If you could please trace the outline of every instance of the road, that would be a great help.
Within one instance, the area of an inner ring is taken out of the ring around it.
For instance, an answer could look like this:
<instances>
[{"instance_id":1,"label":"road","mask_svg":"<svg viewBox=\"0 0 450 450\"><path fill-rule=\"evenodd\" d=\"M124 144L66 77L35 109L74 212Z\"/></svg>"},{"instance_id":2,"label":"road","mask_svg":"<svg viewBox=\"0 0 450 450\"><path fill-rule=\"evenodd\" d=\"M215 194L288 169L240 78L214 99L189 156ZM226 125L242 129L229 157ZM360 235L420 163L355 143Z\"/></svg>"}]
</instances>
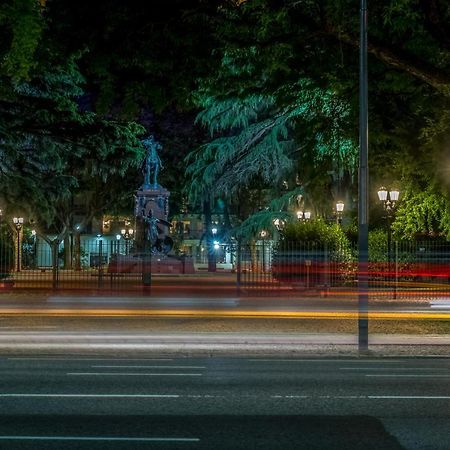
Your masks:
<instances>
[{"instance_id":1,"label":"road","mask_svg":"<svg viewBox=\"0 0 450 450\"><path fill-rule=\"evenodd\" d=\"M163 356L63 355L28 354L0 356L0 449L209 449L297 449L449 450L450 443L450 358L274 358L260 357L218 358L180 358Z\"/></svg>"},{"instance_id":2,"label":"road","mask_svg":"<svg viewBox=\"0 0 450 450\"><path fill-rule=\"evenodd\" d=\"M331 298L309 297L214 297L194 298L175 297L117 296L55 295L32 295L25 293L12 296L4 295L0 297L0 315L70 315L159 316L235 317L239 316L254 317L294 317L307 318L311 317L324 318L358 318L358 300L344 297ZM450 318L450 298L443 297L430 300L412 301L401 299L394 301L379 300L371 302L369 312L373 318L403 318L446 319Z\"/></svg>"}]
</instances>

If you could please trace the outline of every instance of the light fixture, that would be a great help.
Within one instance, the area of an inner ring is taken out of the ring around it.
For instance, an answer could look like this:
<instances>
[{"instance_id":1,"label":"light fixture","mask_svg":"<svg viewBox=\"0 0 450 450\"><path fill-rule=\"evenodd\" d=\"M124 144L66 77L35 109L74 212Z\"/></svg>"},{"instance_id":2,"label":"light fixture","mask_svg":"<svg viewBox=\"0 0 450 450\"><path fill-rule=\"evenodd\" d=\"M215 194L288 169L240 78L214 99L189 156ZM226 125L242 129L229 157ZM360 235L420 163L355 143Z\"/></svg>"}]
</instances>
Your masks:
<instances>
[{"instance_id":1,"label":"light fixture","mask_svg":"<svg viewBox=\"0 0 450 450\"><path fill-rule=\"evenodd\" d=\"M384 187L380 187L377 193L380 201L386 201L387 199L388 192L386 188Z\"/></svg>"},{"instance_id":2,"label":"light fixture","mask_svg":"<svg viewBox=\"0 0 450 450\"><path fill-rule=\"evenodd\" d=\"M400 192L399 191L398 189L391 189L389 193L390 199L393 203L394 202L398 201Z\"/></svg>"},{"instance_id":3,"label":"light fixture","mask_svg":"<svg viewBox=\"0 0 450 450\"><path fill-rule=\"evenodd\" d=\"M311 217L311 213L310 211L306 211L305 210L304 215L305 220L309 220Z\"/></svg>"},{"instance_id":4,"label":"light fixture","mask_svg":"<svg viewBox=\"0 0 450 450\"><path fill-rule=\"evenodd\" d=\"M337 213L342 213L344 209L344 205L345 206L343 201L338 201L336 204L336 209Z\"/></svg>"},{"instance_id":5,"label":"light fixture","mask_svg":"<svg viewBox=\"0 0 450 450\"><path fill-rule=\"evenodd\" d=\"M303 212L299 210L299 211L296 212L297 219L300 220L303 218Z\"/></svg>"}]
</instances>

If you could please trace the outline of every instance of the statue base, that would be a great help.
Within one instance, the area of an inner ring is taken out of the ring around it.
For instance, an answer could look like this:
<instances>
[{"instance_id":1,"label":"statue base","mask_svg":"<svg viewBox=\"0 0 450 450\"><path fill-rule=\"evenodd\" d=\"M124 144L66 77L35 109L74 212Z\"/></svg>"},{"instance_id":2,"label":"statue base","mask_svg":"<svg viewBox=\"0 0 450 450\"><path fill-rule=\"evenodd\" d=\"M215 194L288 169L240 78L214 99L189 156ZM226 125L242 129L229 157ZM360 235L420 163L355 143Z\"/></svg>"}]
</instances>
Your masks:
<instances>
[{"instance_id":1,"label":"statue base","mask_svg":"<svg viewBox=\"0 0 450 450\"><path fill-rule=\"evenodd\" d=\"M108 273L112 275L116 274L135 273L169 274L194 274L195 270L192 257L158 254L150 255L137 254L133 255L121 255L111 260L108 266Z\"/></svg>"}]
</instances>

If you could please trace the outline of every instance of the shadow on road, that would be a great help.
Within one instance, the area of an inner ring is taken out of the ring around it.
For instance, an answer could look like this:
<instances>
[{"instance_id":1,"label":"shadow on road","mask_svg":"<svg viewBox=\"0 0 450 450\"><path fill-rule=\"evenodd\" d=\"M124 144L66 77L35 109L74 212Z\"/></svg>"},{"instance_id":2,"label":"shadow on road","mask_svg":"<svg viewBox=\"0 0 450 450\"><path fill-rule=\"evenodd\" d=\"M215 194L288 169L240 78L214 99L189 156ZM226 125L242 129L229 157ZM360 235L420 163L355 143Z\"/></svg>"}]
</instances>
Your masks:
<instances>
[{"instance_id":1,"label":"shadow on road","mask_svg":"<svg viewBox=\"0 0 450 450\"><path fill-rule=\"evenodd\" d=\"M22 449L45 450L59 449L121 450L128 449L180 449L237 450L241 449L276 450L322 449L345 450L404 450L397 440L386 431L380 421L375 418L366 416L169 416L0 416L0 448L9 450Z\"/></svg>"}]
</instances>

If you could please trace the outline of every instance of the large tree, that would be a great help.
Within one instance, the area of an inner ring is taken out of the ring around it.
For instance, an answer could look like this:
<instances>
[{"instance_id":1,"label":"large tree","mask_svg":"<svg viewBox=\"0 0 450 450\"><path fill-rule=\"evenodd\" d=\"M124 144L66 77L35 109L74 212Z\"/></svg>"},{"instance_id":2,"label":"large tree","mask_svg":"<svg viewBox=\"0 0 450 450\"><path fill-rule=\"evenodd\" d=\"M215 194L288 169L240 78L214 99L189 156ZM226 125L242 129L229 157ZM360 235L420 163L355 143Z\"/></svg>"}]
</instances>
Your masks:
<instances>
[{"instance_id":1,"label":"large tree","mask_svg":"<svg viewBox=\"0 0 450 450\"><path fill-rule=\"evenodd\" d=\"M225 18L219 31L222 46L215 52L222 56L222 65L204 81L198 96L198 105L204 109L199 118L216 133L212 142L193 153L191 171L196 182L201 179L220 190L226 186L238 186L248 182L252 174L273 185L293 173L316 203L320 203L319 193L339 192L339 185L352 181L358 132L358 4L347 0L334 1L318 0L293 1L246 0L224 11ZM403 187L414 188L413 179L421 178L424 184L431 178L436 180L437 158L444 148L436 143L444 141L449 132L450 55L449 38L450 10L446 2L410 0L401 3L385 0L370 3L369 45L370 115L370 161L374 191L378 184L402 180ZM437 195L446 195L446 187L439 183L431 183ZM311 108L311 92L316 92L321 107ZM290 116L277 127L285 112ZM353 198L357 191L353 183Z\"/></svg>"}]
</instances>

